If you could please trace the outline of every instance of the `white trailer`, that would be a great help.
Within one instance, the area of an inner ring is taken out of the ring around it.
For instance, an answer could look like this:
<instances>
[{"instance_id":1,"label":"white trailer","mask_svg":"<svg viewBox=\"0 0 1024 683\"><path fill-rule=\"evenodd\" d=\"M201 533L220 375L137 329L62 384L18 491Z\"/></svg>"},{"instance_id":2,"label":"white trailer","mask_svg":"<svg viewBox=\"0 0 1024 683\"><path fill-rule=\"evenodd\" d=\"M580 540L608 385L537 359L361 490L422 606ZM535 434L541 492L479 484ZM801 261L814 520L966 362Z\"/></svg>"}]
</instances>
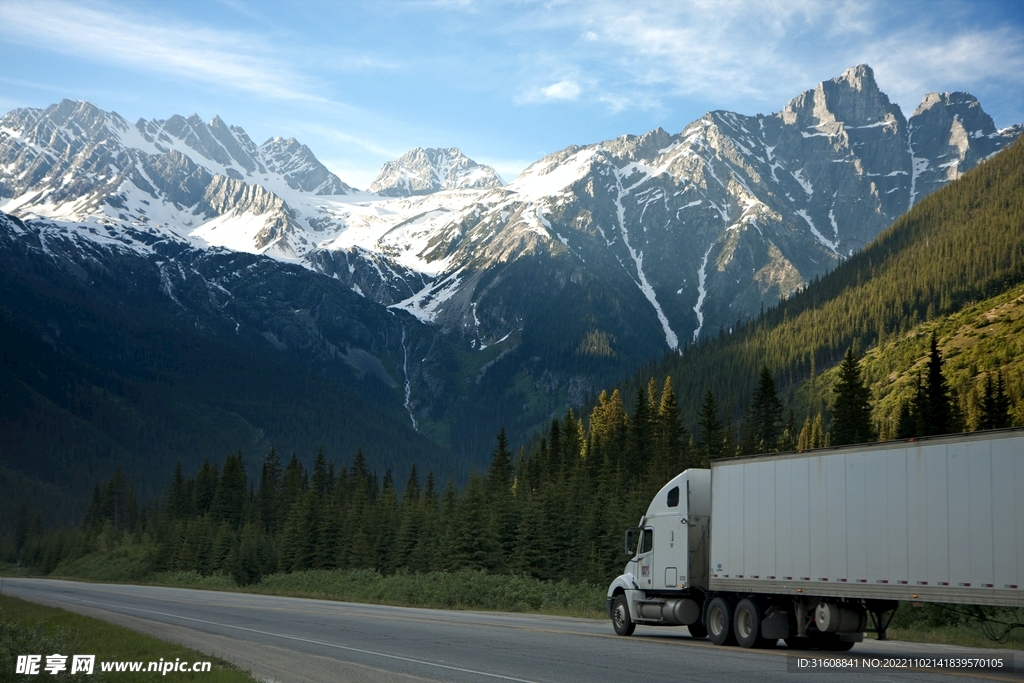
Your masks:
<instances>
[{"instance_id":1,"label":"white trailer","mask_svg":"<svg viewBox=\"0 0 1024 683\"><path fill-rule=\"evenodd\" d=\"M978 433L712 461L710 470L688 470L675 477L658 492L640 523L635 548L632 529L626 533L626 553L633 558L608 589L608 610L617 634L630 635L637 624L687 625L692 635L723 644L735 641L746 647L773 645L782 638L792 647L846 650L872 630L882 639L899 601L1024 607L1024 429Z\"/></svg>"}]
</instances>

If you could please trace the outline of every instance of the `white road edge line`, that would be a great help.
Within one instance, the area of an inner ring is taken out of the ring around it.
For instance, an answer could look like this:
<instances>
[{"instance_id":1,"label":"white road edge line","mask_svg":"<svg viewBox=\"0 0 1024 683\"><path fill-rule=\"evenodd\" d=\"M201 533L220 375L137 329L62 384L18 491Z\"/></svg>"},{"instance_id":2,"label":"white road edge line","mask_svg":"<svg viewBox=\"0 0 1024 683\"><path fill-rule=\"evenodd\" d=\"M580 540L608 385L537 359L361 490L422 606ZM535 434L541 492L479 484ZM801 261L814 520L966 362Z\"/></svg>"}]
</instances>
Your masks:
<instances>
[{"instance_id":1,"label":"white road edge line","mask_svg":"<svg viewBox=\"0 0 1024 683\"><path fill-rule=\"evenodd\" d=\"M173 614L125 606L119 606L123 609L146 613L245 631L263 635L324 646L397 660L456 671L520 683L539 683L534 681L437 663L331 643L282 634L273 633L250 628L215 622ZM104 603L77 598L69 598L73 601L101 606L106 611L112 611L109 606Z\"/></svg>"}]
</instances>

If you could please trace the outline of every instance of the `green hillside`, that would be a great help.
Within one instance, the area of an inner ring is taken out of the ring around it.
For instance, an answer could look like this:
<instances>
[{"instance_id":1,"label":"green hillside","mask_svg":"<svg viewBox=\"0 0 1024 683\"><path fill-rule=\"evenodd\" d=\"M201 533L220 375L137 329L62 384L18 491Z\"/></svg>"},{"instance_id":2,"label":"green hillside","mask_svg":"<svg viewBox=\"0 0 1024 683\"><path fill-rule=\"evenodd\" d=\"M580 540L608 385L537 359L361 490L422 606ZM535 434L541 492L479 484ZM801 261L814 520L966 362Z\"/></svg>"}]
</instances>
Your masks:
<instances>
[{"instance_id":1,"label":"green hillside","mask_svg":"<svg viewBox=\"0 0 1024 683\"><path fill-rule=\"evenodd\" d=\"M890 336L867 351L861 362L864 377L871 391L874 402L874 420L882 435L891 434L901 401L910 401L914 395L917 376L924 373L930 338L935 333L944 361L944 373L968 428L978 428L980 419L979 410L987 378L1002 375L1011 404L1016 409L1012 414L1014 424L1024 424L1024 314L1024 286L1018 286L1000 295L968 306L950 316L940 316L916 326L906 333ZM836 373L835 367L822 374L813 385L805 380L794 393L796 403L812 412L829 403Z\"/></svg>"}]
</instances>

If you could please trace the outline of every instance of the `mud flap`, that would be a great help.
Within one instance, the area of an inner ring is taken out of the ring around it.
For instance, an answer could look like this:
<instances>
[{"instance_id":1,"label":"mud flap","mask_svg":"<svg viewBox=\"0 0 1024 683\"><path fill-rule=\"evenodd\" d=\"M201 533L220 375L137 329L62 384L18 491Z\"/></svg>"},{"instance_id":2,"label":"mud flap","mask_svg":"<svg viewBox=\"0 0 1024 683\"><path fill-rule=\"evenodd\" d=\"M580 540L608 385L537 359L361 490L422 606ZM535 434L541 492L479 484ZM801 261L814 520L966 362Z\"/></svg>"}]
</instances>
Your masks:
<instances>
[{"instance_id":1,"label":"mud flap","mask_svg":"<svg viewBox=\"0 0 1024 683\"><path fill-rule=\"evenodd\" d=\"M779 639L785 639L790 637L789 613L775 606L771 606L767 611L766 615L761 622L761 634L764 638L772 640Z\"/></svg>"}]
</instances>

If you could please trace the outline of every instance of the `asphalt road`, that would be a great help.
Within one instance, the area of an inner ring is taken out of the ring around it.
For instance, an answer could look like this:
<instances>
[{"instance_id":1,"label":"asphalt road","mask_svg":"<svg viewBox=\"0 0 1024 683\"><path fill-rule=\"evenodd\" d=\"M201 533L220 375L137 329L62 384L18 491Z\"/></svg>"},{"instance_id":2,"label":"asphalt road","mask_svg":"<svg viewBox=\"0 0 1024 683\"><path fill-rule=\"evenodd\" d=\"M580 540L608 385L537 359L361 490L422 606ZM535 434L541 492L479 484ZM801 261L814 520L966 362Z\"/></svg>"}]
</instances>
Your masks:
<instances>
[{"instance_id":1,"label":"asphalt road","mask_svg":"<svg viewBox=\"0 0 1024 683\"><path fill-rule=\"evenodd\" d=\"M948 674L893 669L796 670L797 659L808 654L789 651L783 646L770 650L723 648L690 638L686 629L639 627L632 638L615 637L609 621L532 615L415 609L247 594L142 586L94 584L52 580L7 578L3 580L2 593L104 618L230 660L264 680L285 682L362 681L387 683L397 681L581 683L669 681L722 682L840 681L846 683L885 681L962 681L969 679L1024 681L1024 653L867 640L849 653L859 658L932 657L967 656L1015 661L1015 670L964 671Z\"/></svg>"}]
</instances>

